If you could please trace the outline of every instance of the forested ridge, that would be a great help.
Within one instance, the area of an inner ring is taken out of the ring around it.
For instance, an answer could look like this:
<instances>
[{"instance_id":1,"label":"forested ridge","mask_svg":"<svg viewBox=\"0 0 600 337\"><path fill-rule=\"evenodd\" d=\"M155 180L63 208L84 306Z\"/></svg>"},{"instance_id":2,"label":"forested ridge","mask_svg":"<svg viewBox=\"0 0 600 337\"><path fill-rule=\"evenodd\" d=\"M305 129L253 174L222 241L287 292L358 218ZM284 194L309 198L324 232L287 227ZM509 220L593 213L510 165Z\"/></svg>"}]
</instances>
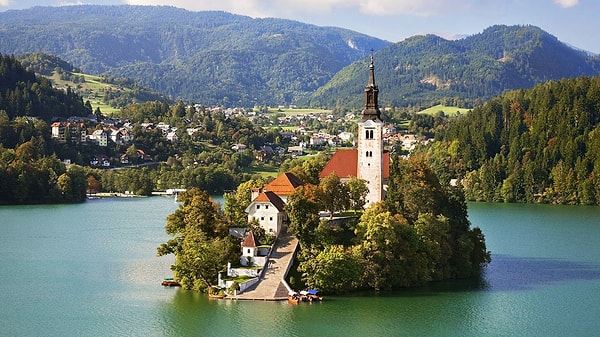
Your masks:
<instances>
[{"instance_id":1,"label":"forested ridge","mask_svg":"<svg viewBox=\"0 0 600 337\"><path fill-rule=\"evenodd\" d=\"M47 121L54 117L87 116L92 112L90 108L85 106L80 96L79 96L69 88L65 90L58 90L53 88L51 82L44 78L36 77L35 73L28 71L12 56L4 56L0 54L0 95L0 110L4 110L10 119L20 116L35 116Z\"/></svg>"},{"instance_id":2,"label":"forested ridge","mask_svg":"<svg viewBox=\"0 0 600 337\"><path fill-rule=\"evenodd\" d=\"M600 205L600 199L600 95L600 76L550 81L528 90L516 90L492 99L481 107L475 109L470 113L453 121L446 127L439 130L438 136L440 140L427 150L437 171L447 179L459 177L467 197L472 200L518 202L547 202L565 204Z\"/></svg>"},{"instance_id":3,"label":"forested ridge","mask_svg":"<svg viewBox=\"0 0 600 337\"><path fill-rule=\"evenodd\" d=\"M363 70L369 54L373 53L377 61L377 83L381 88L380 101L382 106L406 107L427 107L443 103L451 106L474 107L507 90L526 88L545 81L569 77L597 75L600 70L600 58L572 48L540 28L532 26L492 26L480 33L457 40L447 40L435 35L414 36L397 43L391 43L359 33L335 27L320 27L295 21L272 18L258 19L217 11L195 12L164 6L84 6L38 7L25 10L0 12L0 53L19 55L25 53L43 52L55 55L87 73L115 78L129 78L152 90L173 98L209 105L241 106L246 107L288 105L357 109L362 106L362 88L365 82Z\"/></svg>"},{"instance_id":4,"label":"forested ridge","mask_svg":"<svg viewBox=\"0 0 600 337\"><path fill-rule=\"evenodd\" d=\"M597 75L600 71L600 59L574 49L561 42L557 38L535 26L512 26L497 25L488 28L481 33L458 40L447 40L435 35L415 36L387 47L374 53L376 65L376 81L381 90L379 98L381 106L406 106L427 107L441 103L450 106L472 107L477 106L493 97L511 89L525 89L546 81L586 75ZM365 82L363 70L369 60L362 59L341 70L325 85L317 90L311 98L313 103L328 106L361 106L362 100L361 90Z\"/></svg>"},{"instance_id":5,"label":"forested ridge","mask_svg":"<svg viewBox=\"0 0 600 337\"><path fill-rule=\"evenodd\" d=\"M345 29L330 27L319 27L289 20L269 18L258 19L217 11L195 12L164 6L84 6L42 7L0 13L0 52L17 55L34 52L44 52L58 56L89 74L103 74L117 78L130 78L160 93L209 105L244 106L290 104L299 104L343 67L368 54L371 49L378 50L389 42Z\"/></svg>"}]
</instances>

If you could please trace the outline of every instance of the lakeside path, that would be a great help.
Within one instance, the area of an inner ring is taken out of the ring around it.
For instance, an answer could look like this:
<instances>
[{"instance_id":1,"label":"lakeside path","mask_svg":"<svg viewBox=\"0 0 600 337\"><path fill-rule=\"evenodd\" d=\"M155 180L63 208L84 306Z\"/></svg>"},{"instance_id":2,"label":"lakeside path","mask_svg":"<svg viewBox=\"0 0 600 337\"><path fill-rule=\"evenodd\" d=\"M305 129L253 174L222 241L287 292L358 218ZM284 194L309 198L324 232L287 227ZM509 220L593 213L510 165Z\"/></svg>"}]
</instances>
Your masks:
<instances>
[{"instance_id":1,"label":"lakeside path","mask_svg":"<svg viewBox=\"0 0 600 337\"><path fill-rule=\"evenodd\" d=\"M293 262L293 256L298 244L298 240L287 232L287 229L283 229L275 243L275 247L268 261L267 268L262 275L258 283L249 289L235 297L229 299L248 300L259 300L270 301L287 300L288 291L282 282L289 267Z\"/></svg>"}]
</instances>

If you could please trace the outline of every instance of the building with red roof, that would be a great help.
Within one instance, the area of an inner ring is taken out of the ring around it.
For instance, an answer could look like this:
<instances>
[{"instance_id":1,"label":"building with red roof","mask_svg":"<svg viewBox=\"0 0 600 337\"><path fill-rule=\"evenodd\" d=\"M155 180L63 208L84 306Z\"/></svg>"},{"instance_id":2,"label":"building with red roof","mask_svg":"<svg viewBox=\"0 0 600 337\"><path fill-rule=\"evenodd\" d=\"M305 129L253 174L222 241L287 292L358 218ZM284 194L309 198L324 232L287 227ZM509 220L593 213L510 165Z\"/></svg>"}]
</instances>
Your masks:
<instances>
[{"instance_id":1,"label":"building with red roof","mask_svg":"<svg viewBox=\"0 0 600 337\"><path fill-rule=\"evenodd\" d=\"M389 153L383 151L383 130L384 126L378 104L378 88L375 84L375 77L373 57L372 55L369 67L369 78L365 90L365 105L358 123L357 149L348 150L338 150L332 157L320 173L318 177L323 178L334 172L342 181L346 181L351 177L357 177L366 181L369 189L366 199L366 206L384 199L389 173Z\"/></svg>"},{"instance_id":2,"label":"building with red roof","mask_svg":"<svg viewBox=\"0 0 600 337\"><path fill-rule=\"evenodd\" d=\"M266 233L276 235L280 232L283 225L287 220L287 216L284 209L288 196L294 192L299 187L304 183L292 173L287 172L280 175L262 188L252 190L252 201L246 209L249 221L256 219L259 223Z\"/></svg>"}]
</instances>

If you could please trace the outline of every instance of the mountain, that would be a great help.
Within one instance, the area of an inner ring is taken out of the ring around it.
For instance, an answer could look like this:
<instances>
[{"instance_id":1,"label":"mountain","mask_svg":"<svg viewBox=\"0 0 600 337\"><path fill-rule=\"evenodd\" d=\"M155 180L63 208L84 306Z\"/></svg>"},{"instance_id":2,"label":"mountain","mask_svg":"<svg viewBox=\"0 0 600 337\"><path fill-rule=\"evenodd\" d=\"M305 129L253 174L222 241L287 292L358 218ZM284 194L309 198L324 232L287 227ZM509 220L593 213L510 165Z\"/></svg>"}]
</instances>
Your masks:
<instances>
[{"instance_id":1,"label":"mountain","mask_svg":"<svg viewBox=\"0 0 600 337\"><path fill-rule=\"evenodd\" d=\"M25 10L13 10L0 13L0 53L15 55L34 52L55 54L86 73L131 78L156 91L171 96L201 103L250 106L255 105L306 104L310 95L344 67L372 51L388 46L388 42L345 29L330 27L321 27L283 19L258 19L222 12L193 12L173 7L157 6L85 6L37 7Z\"/></svg>"},{"instance_id":2,"label":"mountain","mask_svg":"<svg viewBox=\"0 0 600 337\"><path fill-rule=\"evenodd\" d=\"M376 67L376 81L380 88L380 105L398 106L433 105L440 103L470 107L510 89L527 88L546 81L600 73L600 58L572 48L541 29L533 26L513 26L495 25L480 33L458 40L447 40L434 35L415 36L377 51L374 55ZM314 93L311 99L312 105L337 106L362 106L362 87L366 82L367 59L363 59L344 68L325 85Z\"/></svg>"},{"instance_id":3,"label":"mountain","mask_svg":"<svg viewBox=\"0 0 600 337\"><path fill-rule=\"evenodd\" d=\"M300 106L361 108L363 104L363 88L367 80L368 55L374 53L377 82L381 89L379 98L382 106L402 106L425 107L441 103L452 106L473 107L507 90L530 87L545 81L600 73L600 57L572 48L541 29L533 26L493 26L480 33L457 40L447 40L435 35L415 36L394 44L341 28L316 26L288 20L270 18L258 19L217 11L195 12L164 6L85 6L37 7L31 9L0 12L0 53L17 55L25 53L44 52L58 56L87 74L102 74L112 78L130 78L144 86L168 96L210 105L221 104L228 106L281 105L295 104Z\"/></svg>"}]
</instances>

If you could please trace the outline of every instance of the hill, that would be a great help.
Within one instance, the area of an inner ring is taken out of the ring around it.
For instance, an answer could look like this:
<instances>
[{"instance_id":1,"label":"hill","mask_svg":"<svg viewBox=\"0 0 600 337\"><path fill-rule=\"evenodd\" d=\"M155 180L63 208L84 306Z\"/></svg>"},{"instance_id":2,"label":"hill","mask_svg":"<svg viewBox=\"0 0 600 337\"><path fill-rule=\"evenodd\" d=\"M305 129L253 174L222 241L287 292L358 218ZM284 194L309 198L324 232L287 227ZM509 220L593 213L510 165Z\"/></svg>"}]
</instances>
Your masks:
<instances>
[{"instance_id":1,"label":"hill","mask_svg":"<svg viewBox=\"0 0 600 337\"><path fill-rule=\"evenodd\" d=\"M547 202L569 204L600 205L600 156L598 150L600 143L600 76L593 76L551 81L538 85L531 89L510 91L455 119L436 136L443 141L434 143L428 151L439 173L447 181L451 178L460 178L468 198L474 200L516 202Z\"/></svg>"},{"instance_id":2,"label":"hill","mask_svg":"<svg viewBox=\"0 0 600 337\"><path fill-rule=\"evenodd\" d=\"M193 12L172 7L156 6L86 6L42 7L0 13L0 37L2 53L16 55L33 52L43 52L56 55L89 74L102 74L117 78L130 78L151 89L172 97L195 101L204 104L223 104L229 106L282 105L295 104L301 106L306 104L310 95L344 67L369 53L371 49L377 50L387 46L388 42L345 29L330 27L319 27L289 20L268 18L258 19L221 12Z\"/></svg>"},{"instance_id":3,"label":"hill","mask_svg":"<svg viewBox=\"0 0 600 337\"><path fill-rule=\"evenodd\" d=\"M20 116L35 117L48 121L55 117L86 116L92 113L92 110L85 106L80 96L70 88L65 88L65 90L60 90L53 88L52 84L45 78L36 76L35 72L26 70L16 58L12 56L4 56L0 53L0 111L5 112L8 121ZM1 143L5 144L3 140Z\"/></svg>"},{"instance_id":4,"label":"hill","mask_svg":"<svg viewBox=\"0 0 600 337\"><path fill-rule=\"evenodd\" d=\"M427 106L439 104L467 107L477 106L492 97L511 89L528 88L546 81L600 73L600 59L570 47L538 27L530 26L509 26L497 25L489 28L480 33L460 40L450 41L434 35L415 36L375 52L377 85L382 89L379 96L381 106ZM333 107L349 105L359 107L362 103L362 86L366 83L365 72L368 60L364 59L345 67L311 97L311 104Z\"/></svg>"},{"instance_id":5,"label":"hill","mask_svg":"<svg viewBox=\"0 0 600 337\"><path fill-rule=\"evenodd\" d=\"M24 68L50 80L55 88L60 88L65 89L69 87L76 93L87 101L89 101L93 111L100 109L101 113L110 114L132 103L141 103L151 101L161 101L171 103L173 101L161 94L153 92L130 79L118 78L112 78L105 76L92 75L83 73L80 69L76 68L69 63L53 55L38 52L19 55L17 58Z\"/></svg>"}]
</instances>

